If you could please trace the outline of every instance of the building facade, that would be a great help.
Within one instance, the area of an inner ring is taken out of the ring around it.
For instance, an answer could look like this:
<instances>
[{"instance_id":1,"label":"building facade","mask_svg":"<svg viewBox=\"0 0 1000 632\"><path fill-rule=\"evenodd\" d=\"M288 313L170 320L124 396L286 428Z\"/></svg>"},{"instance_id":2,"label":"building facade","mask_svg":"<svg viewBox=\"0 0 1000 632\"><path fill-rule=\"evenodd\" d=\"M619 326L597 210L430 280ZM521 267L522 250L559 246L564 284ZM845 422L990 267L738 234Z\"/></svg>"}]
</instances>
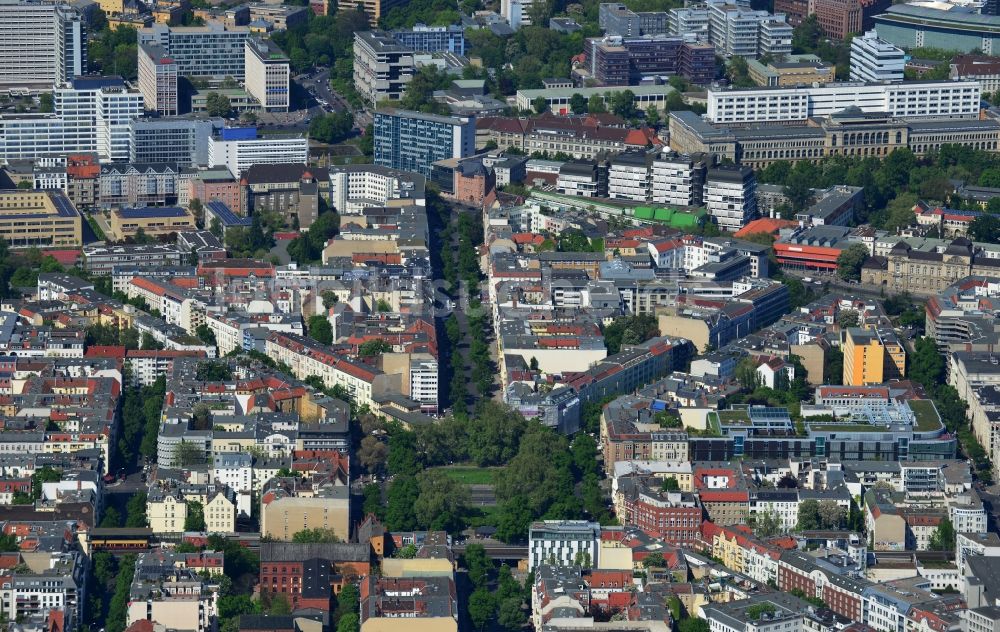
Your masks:
<instances>
[{"instance_id":1,"label":"building facade","mask_svg":"<svg viewBox=\"0 0 1000 632\"><path fill-rule=\"evenodd\" d=\"M879 38L876 31L872 30L852 39L850 55L850 80L855 81L873 82L888 81L902 81L904 77L905 55L904 51Z\"/></svg>"},{"instance_id":2,"label":"building facade","mask_svg":"<svg viewBox=\"0 0 1000 632\"><path fill-rule=\"evenodd\" d=\"M418 173L426 177L430 177L431 165L437 161L471 156L475 150L475 119L470 117L450 117L389 108L376 111L374 118L374 163L381 166Z\"/></svg>"},{"instance_id":3,"label":"building facade","mask_svg":"<svg viewBox=\"0 0 1000 632\"><path fill-rule=\"evenodd\" d=\"M263 110L269 112L287 112L290 104L290 62L287 56L270 40L251 36L245 43L245 65L246 79L245 84L247 92L259 102Z\"/></svg>"},{"instance_id":4,"label":"building facade","mask_svg":"<svg viewBox=\"0 0 1000 632\"><path fill-rule=\"evenodd\" d=\"M175 116L179 113L178 94L178 66L159 44L146 44L138 48L138 86L141 93L147 110L154 111L165 116Z\"/></svg>"}]
</instances>

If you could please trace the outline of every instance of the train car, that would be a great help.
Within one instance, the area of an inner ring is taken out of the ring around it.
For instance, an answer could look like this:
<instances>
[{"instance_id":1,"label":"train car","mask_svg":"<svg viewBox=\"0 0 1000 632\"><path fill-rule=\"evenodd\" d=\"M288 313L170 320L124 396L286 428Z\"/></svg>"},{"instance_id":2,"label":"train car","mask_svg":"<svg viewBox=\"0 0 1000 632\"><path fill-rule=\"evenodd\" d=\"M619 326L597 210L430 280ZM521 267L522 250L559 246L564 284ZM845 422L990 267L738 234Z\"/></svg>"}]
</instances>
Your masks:
<instances>
[{"instance_id":1,"label":"train car","mask_svg":"<svg viewBox=\"0 0 1000 632\"><path fill-rule=\"evenodd\" d=\"M138 551L147 550L150 546L153 535L151 529L147 528L93 528L88 533L88 540L91 551Z\"/></svg>"}]
</instances>

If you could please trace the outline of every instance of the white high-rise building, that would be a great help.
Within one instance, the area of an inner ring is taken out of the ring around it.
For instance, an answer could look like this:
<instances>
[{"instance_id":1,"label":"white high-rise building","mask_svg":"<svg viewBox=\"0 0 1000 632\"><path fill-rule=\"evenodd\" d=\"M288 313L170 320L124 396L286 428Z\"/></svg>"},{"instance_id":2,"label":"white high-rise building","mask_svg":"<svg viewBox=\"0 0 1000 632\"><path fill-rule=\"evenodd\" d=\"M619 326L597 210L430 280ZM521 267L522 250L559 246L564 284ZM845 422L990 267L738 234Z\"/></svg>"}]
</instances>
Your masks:
<instances>
[{"instance_id":1,"label":"white high-rise building","mask_svg":"<svg viewBox=\"0 0 1000 632\"><path fill-rule=\"evenodd\" d=\"M719 2L708 4L709 24L709 37L719 53L727 57L737 56L749 58L754 58L764 54L781 55L791 52L792 27L786 23L784 14L772 14L762 10L752 10L745 6Z\"/></svg>"},{"instance_id":2,"label":"white high-rise building","mask_svg":"<svg viewBox=\"0 0 1000 632\"><path fill-rule=\"evenodd\" d=\"M420 403L422 412L435 415L438 411L439 368L438 363L429 355L427 360L418 358L412 361L410 365L410 399Z\"/></svg>"},{"instance_id":3,"label":"white high-rise building","mask_svg":"<svg viewBox=\"0 0 1000 632\"><path fill-rule=\"evenodd\" d=\"M144 44L138 48L138 62L137 66L138 82L138 87L143 96L146 109L157 112L165 116L175 116L179 113L178 92L178 65L159 44Z\"/></svg>"},{"instance_id":4,"label":"white high-rise building","mask_svg":"<svg viewBox=\"0 0 1000 632\"><path fill-rule=\"evenodd\" d=\"M672 152L662 152L651 164L651 201L660 204L688 206L701 206L707 165L704 159L694 159L686 155L678 155Z\"/></svg>"},{"instance_id":5,"label":"white high-rise building","mask_svg":"<svg viewBox=\"0 0 1000 632\"><path fill-rule=\"evenodd\" d=\"M0 0L0 88L35 89L48 90L54 85L85 74L87 61L86 30L80 15L75 9L67 5L41 2L36 0Z\"/></svg>"},{"instance_id":6,"label":"white high-rise building","mask_svg":"<svg viewBox=\"0 0 1000 632\"><path fill-rule=\"evenodd\" d=\"M743 166L723 165L716 168L708 170L705 188L705 203L708 213L713 216L720 230L735 232L744 226L756 213L756 182L753 169Z\"/></svg>"},{"instance_id":7,"label":"white high-rise building","mask_svg":"<svg viewBox=\"0 0 1000 632\"><path fill-rule=\"evenodd\" d=\"M882 81L904 81L905 51L879 38L876 30L866 32L863 36L856 37L851 41L850 64L850 80L857 81L875 82Z\"/></svg>"},{"instance_id":8,"label":"white high-rise building","mask_svg":"<svg viewBox=\"0 0 1000 632\"><path fill-rule=\"evenodd\" d=\"M210 76L223 77L228 76L243 80L245 71L244 66L245 60L244 45L251 32L248 26L227 26L217 23L211 23L205 26L176 27L159 24L138 30L138 45L154 43L159 44L177 63L179 74L186 76Z\"/></svg>"},{"instance_id":9,"label":"white high-rise building","mask_svg":"<svg viewBox=\"0 0 1000 632\"><path fill-rule=\"evenodd\" d=\"M0 116L0 159L32 159L40 155L76 152L96 152L102 161L127 161L129 157L129 124L144 113L142 94L130 88L120 77L75 78L72 82L58 86L53 90L54 114Z\"/></svg>"},{"instance_id":10,"label":"white high-rise building","mask_svg":"<svg viewBox=\"0 0 1000 632\"><path fill-rule=\"evenodd\" d=\"M608 174L608 197L615 199L623 199L644 202L648 200L650 195L649 164L649 158L644 150L625 152L611 159Z\"/></svg>"},{"instance_id":11,"label":"white high-rise building","mask_svg":"<svg viewBox=\"0 0 1000 632\"><path fill-rule=\"evenodd\" d=\"M252 37L245 41L245 85L247 92L257 100L266 112L287 112L290 104L290 59L270 40Z\"/></svg>"}]
</instances>

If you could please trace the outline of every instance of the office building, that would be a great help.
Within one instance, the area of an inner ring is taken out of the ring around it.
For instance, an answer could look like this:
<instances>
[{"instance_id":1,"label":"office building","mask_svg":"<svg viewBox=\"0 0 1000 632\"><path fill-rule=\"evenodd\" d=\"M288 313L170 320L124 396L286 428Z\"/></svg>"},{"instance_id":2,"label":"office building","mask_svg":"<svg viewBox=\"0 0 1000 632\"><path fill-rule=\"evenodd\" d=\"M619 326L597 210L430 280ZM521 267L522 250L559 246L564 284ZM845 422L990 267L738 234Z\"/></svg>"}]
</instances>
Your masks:
<instances>
[{"instance_id":1,"label":"office building","mask_svg":"<svg viewBox=\"0 0 1000 632\"><path fill-rule=\"evenodd\" d=\"M128 238L134 238L141 229L147 236L167 235L180 231L197 229L194 217L189 210L177 207L141 207L137 208L123 208L114 210L111 215L109 240L122 241Z\"/></svg>"},{"instance_id":2,"label":"office building","mask_svg":"<svg viewBox=\"0 0 1000 632\"><path fill-rule=\"evenodd\" d=\"M835 69L821 60L818 56L810 54L786 55L783 60L779 61L772 60L765 64L757 60L747 60L749 77L760 87L784 87L817 83L827 83L835 80Z\"/></svg>"},{"instance_id":3,"label":"office building","mask_svg":"<svg viewBox=\"0 0 1000 632\"><path fill-rule=\"evenodd\" d=\"M889 9L892 4L892 0L811 0L810 4L820 26L826 36L835 39L846 39L849 34L865 33L876 26L875 16L881 14ZM953 47L944 46L945 50ZM934 44L925 44L930 47Z\"/></svg>"},{"instance_id":4,"label":"office building","mask_svg":"<svg viewBox=\"0 0 1000 632\"><path fill-rule=\"evenodd\" d=\"M876 31L872 30L853 38L851 42L850 63L850 80L855 81L875 82L884 81L902 81L904 77L904 69L906 58L904 51L879 38Z\"/></svg>"},{"instance_id":5,"label":"office building","mask_svg":"<svg viewBox=\"0 0 1000 632\"><path fill-rule=\"evenodd\" d=\"M871 384L880 384L891 379L900 379L906 376L906 356L905 349L892 331L887 329L869 330L857 328L849 328L844 333L842 343L844 360L843 365L843 385L848 386L861 386Z\"/></svg>"},{"instance_id":6,"label":"office building","mask_svg":"<svg viewBox=\"0 0 1000 632\"><path fill-rule=\"evenodd\" d=\"M676 36L683 36L688 35L704 42L709 41L710 23L709 10L705 7L694 7L674 8L669 11L669 33Z\"/></svg>"},{"instance_id":7,"label":"office building","mask_svg":"<svg viewBox=\"0 0 1000 632\"><path fill-rule=\"evenodd\" d=\"M709 21L709 37L711 42L724 57L736 56L752 58L767 54L772 55L783 55L791 52L792 27L785 22L783 15L772 15L762 10L755 10L732 4L715 3L708 5Z\"/></svg>"},{"instance_id":8,"label":"office building","mask_svg":"<svg viewBox=\"0 0 1000 632\"><path fill-rule=\"evenodd\" d=\"M425 206L425 181L423 177L413 174L374 165L344 165L330 168L330 198L335 209L342 214L358 214L361 209L373 206L395 207L402 206Z\"/></svg>"},{"instance_id":9,"label":"office building","mask_svg":"<svg viewBox=\"0 0 1000 632\"><path fill-rule=\"evenodd\" d=\"M827 117L853 106L866 113L883 113L900 118L978 118L981 92L978 82L966 81L918 81L892 84L851 82L781 88L732 89L721 90L712 88L708 90L707 118L716 123L758 123L766 121L803 121L811 117Z\"/></svg>"},{"instance_id":10,"label":"office building","mask_svg":"<svg viewBox=\"0 0 1000 632\"><path fill-rule=\"evenodd\" d=\"M54 114L42 114L0 116L0 159L33 159L40 155L97 152L102 160L128 160L128 127L131 121L143 114L143 99L141 93L131 90L120 77L82 77L56 87L54 91Z\"/></svg>"},{"instance_id":11,"label":"office building","mask_svg":"<svg viewBox=\"0 0 1000 632\"><path fill-rule=\"evenodd\" d=\"M246 128L223 128L209 139L208 148L208 165L213 167L226 166L232 174L239 176L243 171L256 164L273 164L288 163L305 164L308 159L308 139L303 136L276 136L258 137L256 127Z\"/></svg>"},{"instance_id":12,"label":"office building","mask_svg":"<svg viewBox=\"0 0 1000 632\"><path fill-rule=\"evenodd\" d=\"M606 197L606 184L603 185L605 195L601 195L602 185L602 179L598 169L598 165L589 160L574 160L563 163L560 167L556 182L556 190L559 194L583 197Z\"/></svg>"},{"instance_id":13,"label":"office building","mask_svg":"<svg viewBox=\"0 0 1000 632\"><path fill-rule=\"evenodd\" d=\"M245 67L246 77L245 81L246 91L260 103L263 110L269 112L287 112L290 104L290 59L270 40L252 37L245 41Z\"/></svg>"},{"instance_id":14,"label":"office building","mask_svg":"<svg viewBox=\"0 0 1000 632\"><path fill-rule=\"evenodd\" d=\"M464 56L466 51L466 45L463 27L455 25L441 26L427 26L423 24L416 24L412 29L399 29L391 32L392 37L400 44L414 51L427 52L447 52Z\"/></svg>"},{"instance_id":15,"label":"office building","mask_svg":"<svg viewBox=\"0 0 1000 632\"><path fill-rule=\"evenodd\" d=\"M354 62L353 70L355 87L364 99L373 106L383 99L398 100L403 97L408 82L412 79L415 69L412 49L401 44L388 33L383 31L356 32L353 50Z\"/></svg>"},{"instance_id":16,"label":"office building","mask_svg":"<svg viewBox=\"0 0 1000 632\"><path fill-rule=\"evenodd\" d=\"M651 197L650 201L661 204L687 206L701 206L703 202L704 187L708 168L711 164L712 156L703 154L692 156L680 154L670 151L663 151L653 161L651 167Z\"/></svg>"},{"instance_id":17,"label":"office building","mask_svg":"<svg viewBox=\"0 0 1000 632\"><path fill-rule=\"evenodd\" d=\"M429 177L432 164L440 160L469 157L475 150L475 119L470 117L449 117L390 108L376 111L374 119L374 164L404 171L410 171Z\"/></svg>"},{"instance_id":18,"label":"office building","mask_svg":"<svg viewBox=\"0 0 1000 632\"><path fill-rule=\"evenodd\" d=\"M137 163L171 163L183 168L208 164L208 145L215 129L223 127L222 119L174 118L169 119L149 118L138 118L131 122L129 128L129 149L128 162Z\"/></svg>"},{"instance_id":19,"label":"office building","mask_svg":"<svg viewBox=\"0 0 1000 632\"><path fill-rule=\"evenodd\" d=\"M627 151L612 158L608 170L608 197L612 199L622 199L638 201L646 201L650 195L649 167L653 157L642 150Z\"/></svg>"},{"instance_id":20,"label":"office building","mask_svg":"<svg viewBox=\"0 0 1000 632\"><path fill-rule=\"evenodd\" d=\"M35 89L48 90L54 85L70 80L86 73L87 59L86 26L77 10L68 5L43 2L34 0L1 0L0 5L0 89Z\"/></svg>"},{"instance_id":21,"label":"office building","mask_svg":"<svg viewBox=\"0 0 1000 632\"><path fill-rule=\"evenodd\" d=\"M176 27L159 24L140 29L138 35L138 42L140 46L144 44L159 44L165 52L175 61L179 74L186 76L198 76L231 77L242 80L245 76L245 42L251 33L249 27L227 26L220 23L211 23L205 26Z\"/></svg>"},{"instance_id":22,"label":"office building","mask_svg":"<svg viewBox=\"0 0 1000 632\"><path fill-rule=\"evenodd\" d=\"M681 75L693 83L700 84L710 83L715 78L715 49L711 44L685 42L681 37L659 35L633 37L611 36L589 39L587 44L591 75L600 85L621 86L636 84L645 76Z\"/></svg>"},{"instance_id":23,"label":"office building","mask_svg":"<svg viewBox=\"0 0 1000 632\"><path fill-rule=\"evenodd\" d=\"M601 528L599 523L580 520L546 520L532 523L529 529L528 564L529 572L544 564L563 566L578 565L586 568L599 566L598 556Z\"/></svg>"},{"instance_id":24,"label":"office building","mask_svg":"<svg viewBox=\"0 0 1000 632\"><path fill-rule=\"evenodd\" d=\"M810 13L810 5L809 0L775 0L773 7L774 13L784 13L788 22L793 28L798 26L807 18Z\"/></svg>"},{"instance_id":25,"label":"office building","mask_svg":"<svg viewBox=\"0 0 1000 632\"><path fill-rule=\"evenodd\" d=\"M0 192L0 238L12 248L26 247L79 246L82 242L82 219L79 212L64 194L54 191L9 190Z\"/></svg>"},{"instance_id":26,"label":"office building","mask_svg":"<svg viewBox=\"0 0 1000 632\"><path fill-rule=\"evenodd\" d=\"M570 101L576 93L588 100L595 95L602 100L606 107L610 107L611 101L615 94L625 89L610 89L606 87L585 87L579 88L569 87L567 88L530 89L519 89L516 94L516 107L521 110L532 109L534 100L541 96L545 98L550 112L563 116L571 114ZM667 101L670 94L677 91L669 85L654 85L644 84L626 88L633 94L634 107L639 110L646 111L651 106L662 112L667 109Z\"/></svg>"},{"instance_id":27,"label":"office building","mask_svg":"<svg viewBox=\"0 0 1000 632\"><path fill-rule=\"evenodd\" d=\"M176 63L159 44L144 44L138 48L138 87L143 96L145 108L165 116L176 116L179 110L178 95L178 67Z\"/></svg>"},{"instance_id":28,"label":"office building","mask_svg":"<svg viewBox=\"0 0 1000 632\"><path fill-rule=\"evenodd\" d=\"M599 27L610 35L630 36L649 35L657 35L678 32L670 30L671 23L669 14L665 12L634 12L621 3L601 3L599 7Z\"/></svg>"},{"instance_id":29,"label":"office building","mask_svg":"<svg viewBox=\"0 0 1000 632\"><path fill-rule=\"evenodd\" d=\"M707 211L715 220L720 230L736 232L756 215L756 182L753 169L743 166L722 165L707 171L704 200Z\"/></svg>"}]
</instances>

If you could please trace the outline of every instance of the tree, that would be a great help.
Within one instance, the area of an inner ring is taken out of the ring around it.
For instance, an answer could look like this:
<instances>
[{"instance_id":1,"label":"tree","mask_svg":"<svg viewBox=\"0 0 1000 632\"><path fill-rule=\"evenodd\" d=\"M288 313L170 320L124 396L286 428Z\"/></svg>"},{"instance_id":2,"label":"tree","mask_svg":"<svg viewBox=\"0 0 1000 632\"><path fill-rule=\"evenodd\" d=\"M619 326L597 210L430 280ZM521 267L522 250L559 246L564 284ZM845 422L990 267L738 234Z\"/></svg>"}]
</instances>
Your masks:
<instances>
[{"instance_id":1,"label":"tree","mask_svg":"<svg viewBox=\"0 0 1000 632\"><path fill-rule=\"evenodd\" d=\"M493 617L496 607L495 596L484 587L479 587L470 595L468 603L468 612L474 628L480 631L486 630Z\"/></svg>"},{"instance_id":2,"label":"tree","mask_svg":"<svg viewBox=\"0 0 1000 632\"><path fill-rule=\"evenodd\" d=\"M100 524L100 528L117 528L121 526L121 514L115 507L111 506L106 508Z\"/></svg>"},{"instance_id":3,"label":"tree","mask_svg":"<svg viewBox=\"0 0 1000 632\"><path fill-rule=\"evenodd\" d=\"M976 242L991 243L997 243L1000 238L1000 217L992 214L985 214L975 218L971 223L968 230L968 234L970 239Z\"/></svg>"},{"instance_id":4,"label":"tree","mask_svg":"<svg viewBox=\"0 0 1000 632\"><path fill-rule=\"evenodd\" d=\"M397 475L389 487L387 494L387 499L385 517L385 524L393 531L413 530L417 526L417 522L414 511L414 505L420 494L420 488L415 478L411 475Z\"/></svg>"},{"instance_id":5,"label":"tree","mask_svg":"<svg viewBox=\"0 0 1000 632\"><path fill-rule=\"evenodd\" d=\"M902 228L910 226L915 223L916 217L913 208L919 201L917 195L910 193L901 193L888 204L880 222L878 221L878 217L873 218L873 223L881 223L881 228L891 232L895 232Z\"/></svg>"},{"instance_id":6,"label":"tree","mask_svg":"<svg viewBox=\"0 0 1000 632\"><path fill-rule=\"evenodd\" d=\"M309 318L308 325L309 336L322 344L332 344L333 340L333 331L330 323L325 316L320 315L316 315Z\"/></svg>"},{"instance_id":7,"label":"tree","mask_svg":"<svg viewBox=\"0 0 1000 632\"><path fill-rule=\"evenodd\" d=\"M484 547L480 544L473 543L468 545L465 552L462 557L462 563L467 570L469 579L476 588L486 587L488 582L490 573L493 568L493 564L487 555Z\"/></svg>"},{"instance_id":8,"label":"tree","mask_svg":"<svg viewBox=\"0 0 1000 632\"><path fill-rule=\"evenodd\" d=\"M956 543L956 534L954 526L950 519L945 517L932 534L930 539L929 546L930 550L941 551L953 551Z\"/></svg>"},{"instance_id":9,"label":"tree","mask_svg":"<svg viewBox=\"0 0 1000 632\"><path fill-rule=\"evenodd\" d=\"M800 503L798 509L798 517L797 528L800 530L814 530L820 528L819 501L812 499L808 499Z\"/></svg>"},{"instance_id":10,"label":"tree","mask_svg":"<svg viewBox=\"0 0 1000 632\"><path fill-rule=\"evenodd\" d=\"M541 95L532 100L532 107L537 114L541 114L548 110L548 106L549 107L547 98Z\"/></svg>"},{"instance_id":11,"label":"tree","mask_svg":"<svg viewBox=\"0 0 1000 632\"><path fill-rule=\"evenodd\" d=\"M187 515L185 519L184 526L185 531L201 532L205 531L206 526L204 516L204 509L202 503L195 501L189 501L187 504Z\"/></svg>"},{"instance_id":12,"label":"tree","mask_svg":"<svg viewBox=\"0 0 1000 632\"><path fill-rule=\"evenodd\" d=\"M418 524L427 529L457 532L463 527L462 518L468 502L469 496L467 487L441 470L428 470L417 475L419 494L413 505L414 516Z\"/></svg>"},{"instance_id":13,"label":"tree","mask_svg":"<svg viewBox=\"0 0 1000 632\"><path fill-rule=\"evenodd\" d=\"M709 632L710 628L708 622L704 619L692 617L687 617L689 618L682 619L678 625L678 632Z\"/></svg>"},{"instance_id":14,"label":"tree","mask_svg":"<svg viewBox=\"0 0 1000 632\"><path fill-rule=\"evenodd\" d=\"M54 98L52 92L46 92L39 95L39 111L42 113L50 113L54 111Z\"/></svg>"},{"instance_id":15,"label":"tree","mask_svg":"<svg viewBox=\"0 0 1000 632\"><path fill-rule=\"evenodd\" d=\"M666 565L663 555L658 552L654 552L644 558L642 564L644 568L664 568Z\"/></svg>"},{"instance_id":16,"label":"tree","mask_svg":"<svg viewBox=\"0 0 1000 632\"><path fill-rule=\"evenodd\" d=\"M334 614L334 618L338 620L358 611L360 602L360 592L356 584L348 583L337 596L337 608Z\"/></svg>"},{"instance_id":17,"label":"tree","mask_svg":"<svg viewBox=\"0 0 1000 632\"><path fill-rule=\"evenodd\" d=\"M578 93L574 93L571 97L569 103L570 108L573 113L579 115L587 112L587 99Z\"/></svg>"},{"instance_id":18,"label":"tree","mask_svg":"<svg viewBox=\"0 0 1000 632\"><path fill-rule=\"evenodd\" d=\"M359 632L360 628L359 614L352 612L346 614L338 620L336 631L339 632Z\"/></svg>"},{"instance_id":19,"label":"tree","mask_svg":"<svg viewBox=\"0 0 1000 632\"><path fill-rule=\"evenodd\" d=\"M291 540L295 543L337 543L344 541L333 529L325 528L312 528L296 532Z\"/></svg>"},{"instance_id":20,"label":"tree","mask_svg":"<svg viewBox=\"0 0 1000 632\"><path fill-rule=\"evenodd\" d=\"M614 93L611 100L611 111L615 114L623 118L632 118L635 111L635 94L631 90L625 89Z\"/></svg>"},{"instance_id":21,"label":"tree","mask_svg":"<svg viewBox=\"0 0 1000 632\"><path fill-rule=\"evenodd\" d=\"M230 99L225 95L215 92L209 92L205 101L207 114L212 117L217 117L228 118L232 116L232 107Z\"/></svg>"},{"instance_id":22,"label":"tree","mask_svg":"<svg viewBox=\"0 0 1000 632\"><path fill-rule=\"evenodd\" d=\"M587 111L592 114L605 113L608 111L603 97L598 94L594 94L589 97L587 104Z\"/></svg>"},{"instance_id":23,"label":"tree","mask_svg":"<svg viewBox=\"0 0 1000 632\"><path fill-rule=\"evenodd\" d=\"M380 473L384 469L388 453L388 448L384 442L373 436L369 435L362 438L357 454L358 459L362 466L366 468L370 474Z\"/></svg>"},{"instance_id":24,"label":"tree","mask_svg":"<svg viewBox=\"0 0 1000 632\"><path fill-rule=\"evenodd\" d=\"M654 128L658 128L661 122L661 119L659 111L655 105L650 105L645 112L646 121L648 125Z\"/></svg>"},{"instance_id":25,"label":"tree","mask_svg":"<svg viewBox=\"0 0 1000 632\"><path fill-rule=\"evenodd\" d=\"M497 619L499 624L506 630L511 631L519 630L527 623L527 617L522 607L522 601L520 597L509 597L500 602Z\"/></svg>"},{"instance_id":26,"label":"tree","mask_svg":"<svg viewBox=\"0 0 1000 632\"><path fill-rule=\"evenodd\" d=\"M661 487L662 491L673 492L680 491L679 483L675 477L668 477L664 479Z\"/></svg>"},{"instance_id":27,"label":"tree","mask_svg":"<svg viewBox=\"0 0 1000 632\"><path fill-rule=\"evenodd\" d=\"M908 359L908 377L924 386L930 394L939 384L943 384L945 375L945 359L938 350L934 339L926 336L917 339L914 343L914 351Z\"/></svg>"},{"instance_id":28,"label":"tree","mask_svg":"<svg viewBox=\"0 0 1000 632\"><path fill-rule=\"evenodd\" d=\"M287 615L292 612L291 605L288 599L285 595L279 593L271 595L268 609L268 613L274 616Z\"/></svg>"},{"instance_id":29,"label":"tree","mask_svg":"<svg viewBox=\"0 0 1000 632\"><path fill-rule=\"evenodd\" d=\"M360 357L373 357L392 350L392 346L385 339L379 338L366 341L360 345L358 353Z\"/></svg>"},{"instance_id":30,"label":"tree","mask_svg":"<svg viewBox=\"0 0 1000 632\"><path fill-rule=\"evenodd\" d=\"M182 440L174 449L173 462L176 467L186 467L204 462L205 456L203 450L193 443L187 442Z\"/></svg>"},{"instance_id":31,"label":"tree","mask_svg":"<svg viewBox=\"0 0 1000 632\"><path fill-rule=\"evenodd\" d=\"M823 528L836 529L840 527L845 517L845 512L834 500L823 500L818 503L818 517Z\"/></svg>"},{"instance_id":32,"label":"tree","mask_svg":"<svg viewBox=\"0 0 1000 632\"><path fill-rule=\"evenodd\" d=\"M322 292L321 296L323 307L328 310L335 306L339 301L338 296L334 291L329 290Z\"/></svg>"},{"instance_id":33,"label":"tree","mask_svg":"<svg viewBox=\"0 0 1000 632\"><path fill-rule=\"evenodd\" d=\"M203 342L208 345L216 345L217 343L216 336L210 327L203 323L197 326L195 332L196 336Z\"/></svg>"},{"instance_id":34,"label":"tree","mask_svg":"<svg viewBox=\"0 0 1000 632\"><path fill-rule=\"evenodd\" d=\"M417 548L414 544L410 543L399 549L395 552L393 557L403 559L411 559L415 558L418 552Z\"/></svg>"},{"instance_id":35,"label":"tree","mask_svg":"<svg viewBox=\"0 0 1000 632\"><path fill-rule=\"evenodd\" d=\"M354 123L353 114L349 111L344 111L320 115L312 119L309 128L309 137L321 143L332 144L340 143L350 137L353 131Z\"/></svg>"},{"instance_id":36,"label":"tree","mask_svg":"<svg viewBox=\"0 0 1000 632\"><path fill-rule=\"evenodd\" d=\"M147 491L139 491L132 495L126 504L126 517L124 526L128 528L144 528L148 526L148 521L146 512L147 498Z\"/></svg>"},{"instance_id":37,"label":"tree","mask_svg":"<svg viewBox=\"0 0 1000 632\"><path fill-rule=\"evenodd\" d=\"M755 514L753 522L753 530L755 535L762 538L775 536L783 532L783 526L780 517L773 511L769 510Z\"/></svg>"},{"instance_id":38,"label":"tree","mask_svg":"<svg viewBox=\"0 0 1000 632\"><path fill-rule=\"evenodd\" d=\"M855 243L850 245L839 254L837 261L837 272L840 277L845 280L860 280L862 263L863 264L869 255L867 247L862 244Z\"/></svg>"}]
</instances>

